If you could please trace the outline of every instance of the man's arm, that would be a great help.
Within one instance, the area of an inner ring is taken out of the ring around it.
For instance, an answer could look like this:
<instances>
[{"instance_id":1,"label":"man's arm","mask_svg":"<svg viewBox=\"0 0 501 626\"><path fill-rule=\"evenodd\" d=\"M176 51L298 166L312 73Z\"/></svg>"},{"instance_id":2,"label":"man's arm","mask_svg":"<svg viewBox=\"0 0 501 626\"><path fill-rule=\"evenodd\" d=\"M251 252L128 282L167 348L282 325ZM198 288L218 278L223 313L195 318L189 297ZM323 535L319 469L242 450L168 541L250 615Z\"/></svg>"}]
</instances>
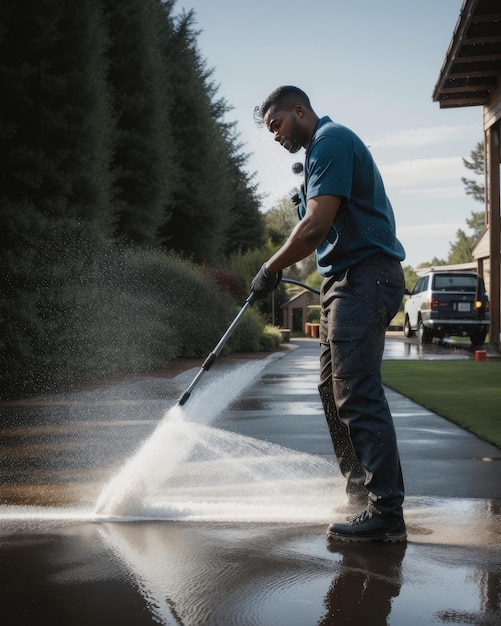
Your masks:
<instances>
[{"instance_id":1,"label":"man's arm","mask_svg":"<svg viewBox=\"0 0 501 626\"><path fill-rule=\"evenodd\" d=\"M342 196L326 195L321 195L308 200L304 218L297 224L284 244L266 263L266 272L275 273L296 263L310 255L326 237L333 222L342 200Z\"/></svg>"}]
</instances>

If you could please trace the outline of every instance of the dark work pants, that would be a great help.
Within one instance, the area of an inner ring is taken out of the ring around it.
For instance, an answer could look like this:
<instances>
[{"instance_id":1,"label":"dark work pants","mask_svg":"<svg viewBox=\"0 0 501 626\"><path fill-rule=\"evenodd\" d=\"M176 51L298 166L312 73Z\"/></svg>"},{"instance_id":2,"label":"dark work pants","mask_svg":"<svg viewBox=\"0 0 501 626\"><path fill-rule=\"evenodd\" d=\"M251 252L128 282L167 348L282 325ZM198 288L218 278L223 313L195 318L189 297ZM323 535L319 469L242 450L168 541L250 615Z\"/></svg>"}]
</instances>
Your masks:
<instances>
[{"instance_id":1,"label":"dark work pants","mask_svg":"<svg viewBox=\"0 0 501 626\"><path fill-rule=\"evenodd\" d=\"M404 497L404 488L394 425L381 381L380 370L387 327L399 308L404 294L404 280L401 264L385 255L376 254L343 272L325 279L322 286L321 297L322 312L320 324L320 380L319 389L334 448L341 471L347 480L347 496L359 500L369 497L370 506L379 513L400 512Z\"/></svg>"}]
</instances>

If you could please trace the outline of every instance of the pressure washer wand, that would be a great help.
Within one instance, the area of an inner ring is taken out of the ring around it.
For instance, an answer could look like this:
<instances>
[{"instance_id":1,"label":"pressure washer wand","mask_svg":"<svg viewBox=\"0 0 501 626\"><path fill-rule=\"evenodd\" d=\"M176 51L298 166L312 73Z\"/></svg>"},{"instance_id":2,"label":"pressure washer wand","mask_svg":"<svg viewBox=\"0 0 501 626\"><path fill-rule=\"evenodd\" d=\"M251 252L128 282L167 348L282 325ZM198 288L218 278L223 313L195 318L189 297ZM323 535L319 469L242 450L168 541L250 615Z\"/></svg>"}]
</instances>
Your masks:
<instances>
[{"instance_id":1,"label":"pressure washer wand","mask_svg":"<svg viewBox=\"0 0 501 626\"><path fill-rule=\"evenodd\" d=\"M216 360L224 346L247 310L256 300L256 294L252 292L250 293L243 306L214 349L205 360L199 371L191 383L178 400L178 405L183 406L190 396L192 391L198 383L203 374L210 369Z\"/></svg>"},{"instance_id":2,"label":"pressure washer wand","mask_svg":"<svg viewBox=\"0 0 501 626\"><path fill-rule=\"evenodd\" d=\"M233 332L248 308L255 302L256 298L255 292L251 292L241 309L225 333L221 338L218 344L205 360L199 371L189 386L180 397L177 404L181 406L185 404L197 384L204 373L210 369L216 360L224 346ZM293 279L282 278L281 282L294 284L302 287L314 293L319 294L318 290Z\"/></svg>"}]
</instances>

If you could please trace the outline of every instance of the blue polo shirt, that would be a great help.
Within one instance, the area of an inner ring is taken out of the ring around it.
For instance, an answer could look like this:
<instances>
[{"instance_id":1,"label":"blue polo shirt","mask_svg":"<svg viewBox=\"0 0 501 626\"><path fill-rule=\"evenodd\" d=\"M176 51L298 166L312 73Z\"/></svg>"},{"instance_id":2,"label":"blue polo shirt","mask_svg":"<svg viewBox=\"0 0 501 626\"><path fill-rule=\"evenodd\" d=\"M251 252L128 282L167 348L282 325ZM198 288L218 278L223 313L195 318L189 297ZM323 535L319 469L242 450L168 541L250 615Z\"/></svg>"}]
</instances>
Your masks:
<instances>
[{"instance_id":1,"label":"blue polo shirt","mask_svg":"<svg viewBox=\"0 0 501 626\"><path fill-rule=\"evenodd\" d=\"M343 199L327 237L317 248L317 262L319 274L326 276L342 271L368 257L381 252L392 258L402 261L405 257L404 248L396 237L394 213L386 194L381 176L369 150L360 138L348 128L334 122L327 116L319 120L305 157L305 192L306 200L322 195L338 195ZM304 217L304 206L300 211Z\"/></svg>"}]
</instances>

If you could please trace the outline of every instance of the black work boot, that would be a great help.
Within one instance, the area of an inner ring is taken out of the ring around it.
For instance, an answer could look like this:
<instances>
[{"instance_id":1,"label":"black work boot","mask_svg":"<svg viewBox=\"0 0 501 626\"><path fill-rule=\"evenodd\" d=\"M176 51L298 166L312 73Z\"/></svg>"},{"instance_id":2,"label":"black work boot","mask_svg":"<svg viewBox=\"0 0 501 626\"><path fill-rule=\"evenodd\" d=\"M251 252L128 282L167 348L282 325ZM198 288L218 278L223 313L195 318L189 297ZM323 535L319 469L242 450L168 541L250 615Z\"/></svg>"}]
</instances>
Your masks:
<instances>
[{"instance_id":1,"label":"black work boot","mask_svg":"<svg viewBox=\"0 0 501 626\"><path fill-rule=\"evenodd\" d=\"M405 541L407 537L405 522L401 513L396 513L380 514L370 507L347 523L333 523L328 527L327 534L328 539L332 541L357 542L373 542L377 541L394 543Z\"/></svg>"}]
</instances>

